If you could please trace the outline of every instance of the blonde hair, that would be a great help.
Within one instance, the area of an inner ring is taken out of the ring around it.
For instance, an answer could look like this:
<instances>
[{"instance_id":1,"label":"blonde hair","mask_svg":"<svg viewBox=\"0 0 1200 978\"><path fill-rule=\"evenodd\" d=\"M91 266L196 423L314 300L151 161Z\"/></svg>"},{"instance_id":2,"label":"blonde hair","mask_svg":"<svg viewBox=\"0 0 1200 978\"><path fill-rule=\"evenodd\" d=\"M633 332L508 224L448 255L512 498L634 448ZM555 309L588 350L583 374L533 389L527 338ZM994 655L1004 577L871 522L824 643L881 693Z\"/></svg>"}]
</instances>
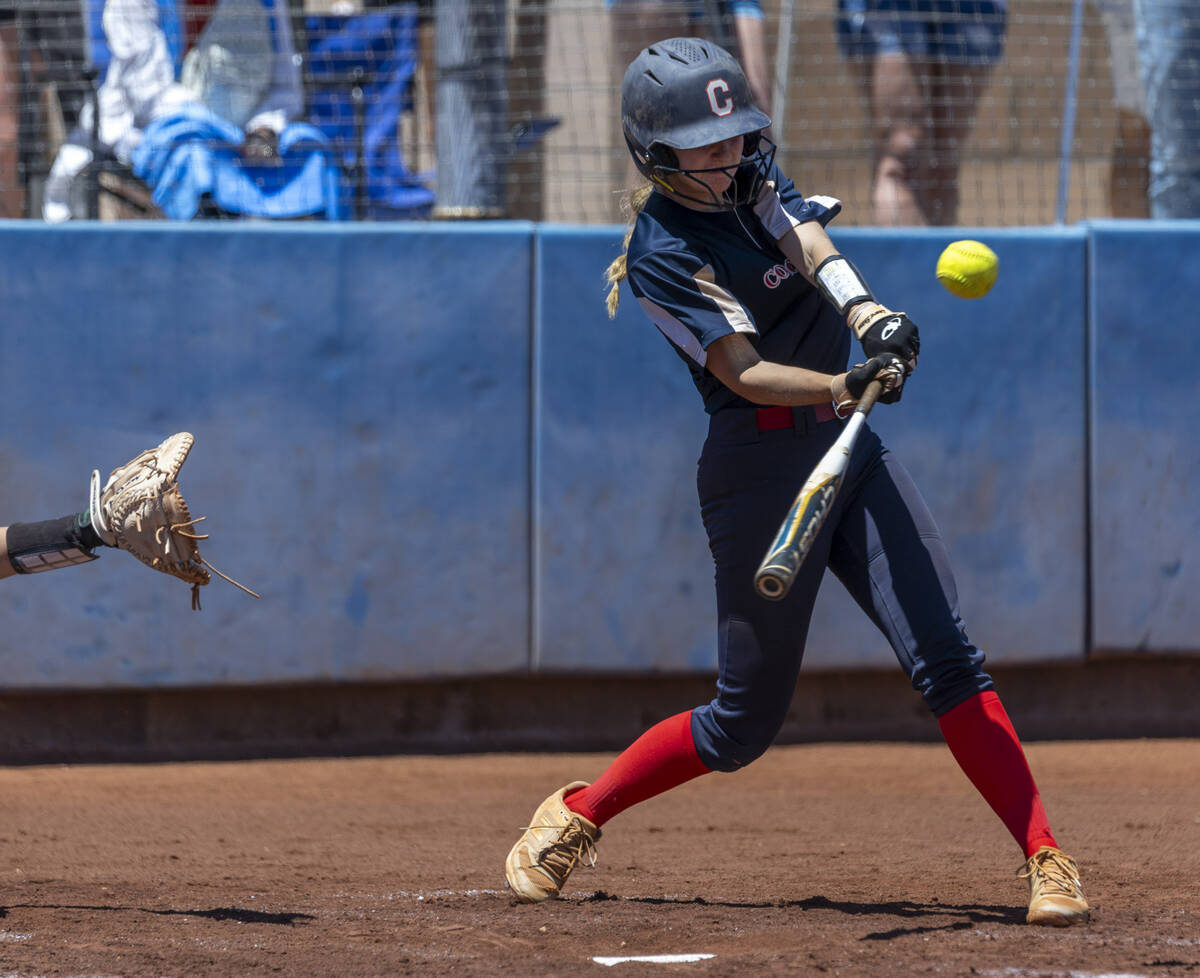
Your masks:
<instances>
[{"instance_id":1,"label":"blonde hair","mask_svg":"<svg viewBox=\"0 0 1200 978\"><path fill-rule=\"evenodd\" d=\"M610 319L615 317L619 303L619 283L625 279L627 274L627 253L637 218L652 192L652 184L646 183L629 192L622 201L622 213L627 218L628 226L623 239L622 254L612 261L605 271L605 280L611 287L606 299L607 310Z\"/></svg>"}]
</instances>

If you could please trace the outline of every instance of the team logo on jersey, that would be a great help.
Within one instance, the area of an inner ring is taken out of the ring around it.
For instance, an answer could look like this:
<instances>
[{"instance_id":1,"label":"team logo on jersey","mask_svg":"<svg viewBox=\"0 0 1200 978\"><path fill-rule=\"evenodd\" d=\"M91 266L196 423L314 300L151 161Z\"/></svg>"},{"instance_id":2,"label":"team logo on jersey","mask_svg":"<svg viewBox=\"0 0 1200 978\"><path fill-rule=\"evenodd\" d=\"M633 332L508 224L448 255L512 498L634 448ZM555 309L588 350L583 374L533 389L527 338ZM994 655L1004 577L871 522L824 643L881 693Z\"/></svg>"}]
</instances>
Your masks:
<instances>
[{"instance_id":1,"label":"team logo on jersey","mask_svg":"<svg viewBox=\"0 0 1200 978\"><path fill-rule=\"evenodd\" d=\"M733 110L734 106L729 85L724 79L718 78L709 82L706 87L706 92L711 109L716 116L723 117L729 115Z\"/></svg>"},{"instance_id":2,"label":"team logo on jersey","mask_svg":"<svg viewBox=\"0 0 1200 978\"><path fill-rule=\"evenodd\" d=\"M762 280L768 289L775 289L784 281L796 274L799 270L788 260L783 263L774 265L765 272Z\"/></svg>"},{"instance_id":3,"label":"team logo on jersey","mask_svg":"<svg viewBox=\"0 0 1200 978\"><path fill-rule=\"evenodd\" d=\"M893 317L887 324L881 333L881 340L887 340L899 329L901 322L900 317Z\"/></svg>"}]
</instances>

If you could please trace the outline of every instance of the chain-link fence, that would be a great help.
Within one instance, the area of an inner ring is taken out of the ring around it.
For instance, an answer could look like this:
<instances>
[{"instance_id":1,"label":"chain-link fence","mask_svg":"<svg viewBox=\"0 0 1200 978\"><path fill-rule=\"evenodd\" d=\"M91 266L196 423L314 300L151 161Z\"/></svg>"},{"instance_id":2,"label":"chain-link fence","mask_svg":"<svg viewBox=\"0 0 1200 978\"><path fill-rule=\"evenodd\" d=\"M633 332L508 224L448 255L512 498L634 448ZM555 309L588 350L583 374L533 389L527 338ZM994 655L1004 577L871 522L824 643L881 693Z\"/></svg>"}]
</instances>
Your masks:
<instances>
[{"instance_id":1,"label":"chain-link fence","mask_svg":"<svg viewBox=\"0 0 1200 978\"><path fill-rule=\"evenodd\" d=\"M619 83L627 61L652 40L683 33L716 39L739 54L759 101L769 108L780 162L802 191L842 198L845 224L1031 225L1114 216L1147 216L1151 158L1172 149L1185 160L1199 95L1185 87L1200 52L1188 47L1200 31L1200 4L1186 0L737 0L438 0L393 4L336 0L0 0L0 215L11 217L327 217L348 219L504 217L579 223L618 222L621 191L636 182L619 124ZM1155 107L1171 98L1184 107L1183 117ZM1173 41L1153 38L1156 16Z\"/></svg>"}]
</instances>

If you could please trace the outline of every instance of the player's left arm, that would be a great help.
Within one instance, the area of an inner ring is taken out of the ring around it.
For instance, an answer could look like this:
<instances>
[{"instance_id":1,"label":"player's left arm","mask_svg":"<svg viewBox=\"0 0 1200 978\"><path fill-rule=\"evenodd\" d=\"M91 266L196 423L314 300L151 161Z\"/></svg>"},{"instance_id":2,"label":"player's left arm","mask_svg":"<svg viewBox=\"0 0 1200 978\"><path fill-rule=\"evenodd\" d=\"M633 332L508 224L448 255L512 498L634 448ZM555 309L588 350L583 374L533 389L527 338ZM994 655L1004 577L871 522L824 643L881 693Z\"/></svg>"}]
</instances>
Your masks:
<instances>
[{"instance_id":1,"label":"player's left arm","mask_svg":"<svg viewBox=\"0 0 1200 978\"><path fill-rule=\"evenodd\" d=\"M898 356L912 368L916 365L920 344L918 327L904 312L896 312L878 302L856 266L837 250L823 225L824 214L818 211L811 216L802 211L797 216L794 205L790 210L773 182L767 182L756 203L755 212L784 255L822 294L839 312L860 341L867 358L886 354ZM784 189L784 197L798 197L788 184Z\"/></svg>"}]
</instances>

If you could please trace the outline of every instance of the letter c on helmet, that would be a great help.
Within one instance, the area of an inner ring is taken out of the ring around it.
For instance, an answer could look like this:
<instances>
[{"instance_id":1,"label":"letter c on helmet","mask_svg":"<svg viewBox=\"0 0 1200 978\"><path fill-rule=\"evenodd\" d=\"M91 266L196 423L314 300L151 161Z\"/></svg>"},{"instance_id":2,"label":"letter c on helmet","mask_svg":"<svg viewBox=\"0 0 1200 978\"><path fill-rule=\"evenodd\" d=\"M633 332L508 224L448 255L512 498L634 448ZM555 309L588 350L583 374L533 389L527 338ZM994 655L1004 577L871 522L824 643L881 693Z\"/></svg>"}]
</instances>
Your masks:
<instances>
[{"instance_id":1,"label":"letter c on helmet","mask_svg":"<svg viewBox=\"0 0 1200 978\"><path fill-rule=\"evenodd\" d=\"M730 85L723 79L719 78L710 81L706 87L706 92L711 109L714 114L720 117L728 115L734 110L733 100L730 96Z\"/></svg>"}]
</instances>

